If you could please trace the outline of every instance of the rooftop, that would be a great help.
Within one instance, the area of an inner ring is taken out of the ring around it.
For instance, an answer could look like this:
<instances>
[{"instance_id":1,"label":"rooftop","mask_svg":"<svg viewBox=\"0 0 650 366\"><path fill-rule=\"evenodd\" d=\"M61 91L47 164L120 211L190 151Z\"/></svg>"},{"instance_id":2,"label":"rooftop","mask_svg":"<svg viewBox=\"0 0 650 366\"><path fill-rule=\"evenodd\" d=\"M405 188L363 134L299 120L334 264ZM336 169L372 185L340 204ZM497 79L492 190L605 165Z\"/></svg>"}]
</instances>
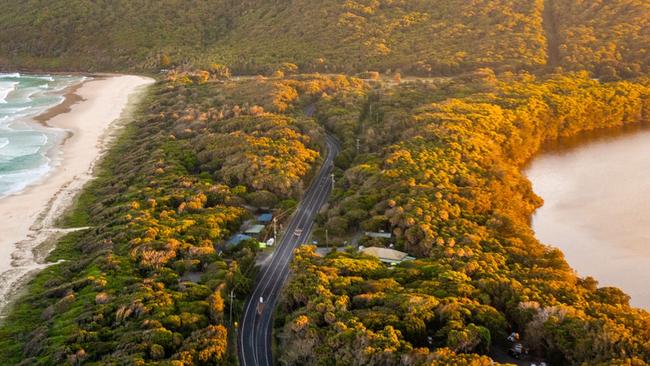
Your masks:
<instances>
[{"instance_id":1,"label":"rooftop","mask_svg":"<svg viewBox=\"0 0 650 366\"><path fill-rule=\"evenodd\" d=\"M247 228L243 233L251 235L249 234L255 235L259 234L263 231L265 227L264 225L258 225L252 225Z\"/></svg>"},{"instance_id":2,"label":"rooftop","mask_svg":"<svg viewBox=\"0 0 650 366\"><path fill-rule=\"evenodd\" d=\"M264 213L266 214L262 214L257 217L257 221L263 223L268 223L272 221L273 219L273 214L269 213Z\"/></svg>"},{"instance_id":3,"label":"rooftop","mask_svg":"<svg viewBox=\"0 0 650 366\"><path fill-rule=\"evenodd\" d=\"M253 239L251 236L242 234L234 234L227 242L227 244L230 246L235 246L237 245L243 241Z\"/></svg>"}]
</instances>

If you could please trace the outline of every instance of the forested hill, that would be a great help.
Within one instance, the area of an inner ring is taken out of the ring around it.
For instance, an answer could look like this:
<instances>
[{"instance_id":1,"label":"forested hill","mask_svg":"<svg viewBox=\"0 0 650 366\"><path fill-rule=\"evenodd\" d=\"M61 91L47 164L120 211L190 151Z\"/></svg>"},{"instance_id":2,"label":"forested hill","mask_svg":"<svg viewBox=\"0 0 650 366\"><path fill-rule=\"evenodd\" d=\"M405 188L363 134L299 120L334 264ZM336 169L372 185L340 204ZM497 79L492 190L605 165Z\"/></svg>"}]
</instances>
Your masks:
<instances>
[{"instance_id":1,"label":"forested hill","mask_svg":"<svg viewBox=\"0 0 650 366\"><path fill-rule=\"evenodd\" d=\"M214 62L227 64L237 73L269 73L281 62L294 62L304 71L324 71L353 72L371 69L380 71L397 70L407 74L428 75L445 75L489 66L499 71L518 70L542 71L556 68L592 70L598 76L614 79L635 76L650 71L650 3L643 0L586 1L582 0L324 0L72 0L0 0L0 65L47 69L122 70L154 70L180 64L202 67Z\"/></svg>"}]
</instances>

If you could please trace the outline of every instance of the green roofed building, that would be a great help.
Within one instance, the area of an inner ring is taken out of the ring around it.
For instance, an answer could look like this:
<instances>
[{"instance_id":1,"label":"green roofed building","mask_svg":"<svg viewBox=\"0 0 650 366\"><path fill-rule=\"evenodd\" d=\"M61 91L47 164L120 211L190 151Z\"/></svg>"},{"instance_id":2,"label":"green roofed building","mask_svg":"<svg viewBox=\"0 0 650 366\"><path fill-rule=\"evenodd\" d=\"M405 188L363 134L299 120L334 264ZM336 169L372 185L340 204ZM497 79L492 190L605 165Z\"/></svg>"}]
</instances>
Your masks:
<instances>
[{"instance_id":1,"label":"green roofed building","mask_svg":"<svg viewBox=\"0 0 650 366\"><path fill-rule=\"evenodd\" d=\"M244 230L244 234L254 236L258 236L265 228L265 226L263 225L252 225L250 226Z\"/></svg>"}]
</instances>

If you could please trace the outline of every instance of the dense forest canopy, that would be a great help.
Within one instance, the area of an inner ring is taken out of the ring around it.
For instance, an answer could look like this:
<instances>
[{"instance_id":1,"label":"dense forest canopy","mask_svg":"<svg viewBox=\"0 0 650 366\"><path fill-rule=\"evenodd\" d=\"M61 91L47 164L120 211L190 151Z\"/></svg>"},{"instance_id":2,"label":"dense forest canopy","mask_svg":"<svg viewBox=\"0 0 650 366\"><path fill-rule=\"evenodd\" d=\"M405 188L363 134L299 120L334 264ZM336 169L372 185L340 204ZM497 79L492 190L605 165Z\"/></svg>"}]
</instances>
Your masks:
<instances>
[{"instance_id":1,"label":"dense forest canopy","mask_svg":"<svg viewBox=\"0 0 650 366\"><path fill-rule=\"evenodd\" d=\"M299 0L293 1L249 0L136 1L44 0L15 1L3 0L0 4L0 65L50 69L83 70L129 70L152 71L177 65L204 67L214 62L230 65L238 73L270 73L283 62L295 62L302 70L325 72L396 71L420 75L446 75L473 70L478 67L490 67L498 71L515 70L540 71L557 67L573 70L585 69L610 78L635 76L648 71L650 34L648 22L648 2L641 0L590 1L562 0L483 0L461 1L426 0L408 1L380 0Z\"/></svg>"},{"instance_id":2,"label":"dense forest canopy","mask_svg":"<svg viewBox=\"0 0 650 366\"><path fill-rule=\"evenodd\" d=\"M226 311L231 305L236 319L255 276L256 243L227 247L224 242L259 206L291 210L319 159L324 127L337 134L344 148L336 163L338 182L328 208L319 215L317 235L328 227L332 242L339 243L360 230L384 230L393 234L396 246L418 259L392 268L350 249L319 257L308 246L297 252L293 276L285 291L279 317L280 360L287 364L431 365L458 364L490 365L489 352L512 330L520 332L527 347L551 361L572 364L608 362L641 365L650 357L650 314L629 306L629 297L618 289L599 286L593 278L578 278L558 251L538 243L527 222L540 201L518 169L545 141L594 129L648 121L650 82L646 79L608 83L593 80L586 72L536 77L529 74L496 75L485 68L467 76L397 84L362 81L344 76L297 75L283 78L245 78L238 81L218 81L209 73L174 74L157 84L137 117L104 164L100 177L87 189L66 222L93 229L67 235L49 259L69 259L38 274L0 328L0 354L6 364L141 364L181 366L235 363L234 330ZM363 245L386 245L381 240L363 239ZM303 115L306 107L315 107L315 119Z\"/></svg>"},{"instance_id":3,"label":"dense forest canopy","mask_svg":"<svg viewBox=\"0 0 650 366\"><path fill-rule=\"evenodd\" d=\"M4 10L0 15L1 30L0 35L0 59L13 60L23 67L28 67L76 70L101 70L138 68L145 70L160 67L160 57L165 50L172 49L180 54L191 54L215 42L225 29L223 8L225 1L181 0L96 1L80 0L66 1L30 0L26 1L3 1L0 5Z\"/></svg>"},{"instance_id":4,"label":"dense forest canopy","mask_svg":"<svg viewBox=\"0 0 650 366\"><path fill-rule=\"evenodd\" d=\"M165 365L180 366L237 364L234 323L255 279L258 242L248 241L230 247L225 242L261 209L289 217L322 159L326 130L341 141L331 199L317 217L314 235L340 247L356 237L365 246L387 246L386 240L361 236L366 230L390 233L394 246L416 259L391 267L348 247L323 256L308 246L298 250L276 319L277 360L288 365L492 365L490 356L509 332L517 331L531 352L555 364L647 365L650 355L650 313L630 307L628 295L616 288L599 286L596 279L578 277L559 251L537 242L529 225L530 214L542 203L519 170L546 142L592 130L650 122L650 3L646 0L160 0L0 0L0 69L154 72L161 76L88 187L62 221L70 226L91 228L63 237L49 260L66 259L36 274L0 326L0 364L45 365Z\"/></svg>"},{"instance_id":5,"label":"dense forest canopy","mask_svg":"<svg viewBox=\"0 0 650 366\"><path fill-rule=\"evenodd\" d=\"M531 213L541 202L518 169L546 141L594 129L648 122L649 80L603 84L582 73L553 76L539 80L529 75L505 75L499 81L483 69L472 77L472 84L458 80L410 84L372 91L365 100L356 93L343 93L320 104L322 123L340 132L348 147L355 144L344 134L350 121L357 121L356 130L361 131L363 149L339 160L342 179L321 222L332 233L345 238L356 232L383 230L392 234L396 247L421 259L391 268L355 251L343 251L321 258L307 248L298 253L294 268L296 274L286 293L282 361L292 365L317 365L335 356L334 364L374 365L419 365L439 362L442 353L473 354L471 364L488 364L476 354L486 354L512 331L521 332L525 345L554 364L592 364L613 362L642 364L650 358L650 314L629 307L629 297L616 288L600 287L593 278L577 278L560 251L537 243L528 224ZM365 238L361 244L385 246L385 240ZM436 351L430 352L426 337L431 337Z\"/></svg>"},{"instance_id":6,"label":"dense forest canopy","mask_svg":"<svg viewBox=\"0 0 650 366\"><path fill-rule=\"evenodd\" d=\"M571 70L580 70L585 69L594 70L598 76L610 79L622 78L643 74L649 74L650 68L650 2L629 0L621 1L554 0L550 2L557 33L558 65Z\"/></svg>"},{"instance_id":7,"label":"dense forest canopy","mask_svg":"<svg viewBox=\"0 0 650 366\"><path fill-rule=\"evenodd\" d=\"M301 113L301 102L341 86L362 85L357 81L342 77L332 78L308 77L303 80L273 80L197 83L185 80L161 82L154 87L135 120L103 163L100 176L84 193L72 213L65 218L66 224L93 228L65 236L49 259L68 259L40 273L28 286L28 295L20 300L0 328L0 364L47 365L78 364L119 365L166 361L168 365L210 365L234 362L234 350L228 346L233 332L227 328L226 306L232 306L236 318L255 275L256 243L245 242L233 248L224 244L259 207L291 209L300 195L304 180L320 158L322 128ZM236 297L235 303L227 299L231 291Z\"/></svg>"}]
</instances>

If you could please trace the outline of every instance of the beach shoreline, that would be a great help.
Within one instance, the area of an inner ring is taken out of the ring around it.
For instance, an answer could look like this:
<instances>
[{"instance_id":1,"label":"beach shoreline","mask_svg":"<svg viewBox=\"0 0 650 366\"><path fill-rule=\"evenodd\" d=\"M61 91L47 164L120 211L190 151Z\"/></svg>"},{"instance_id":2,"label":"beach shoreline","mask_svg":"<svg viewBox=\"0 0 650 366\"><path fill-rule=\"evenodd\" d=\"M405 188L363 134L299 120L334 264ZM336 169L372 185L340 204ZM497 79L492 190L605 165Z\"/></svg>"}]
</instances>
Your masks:
<instances>
[{"instance_id":1,"label":"beach shoreline","mask_svg":"<svg viewBox=\"0 0 650 366\"><path fill-rule=\"evenodd\" d=\"M43 243L51 243L67 232L80 229L60 229L55 226L56 220L69 208L80 191L94 176L95 166L109 147L117 130L126 122L145 90L154 80L146 77L126 75L106 75L102 74L83 81L71 87L64 93L65 101L33 118L34 123L67 131L68 135L58 147L57 156L50 172L40 180L19 192L0 199L0 275L0 313L4 312L6 306L31 274L49 265L44 261L52 246L43 247Z\"/></svg>"}]
</instances>

